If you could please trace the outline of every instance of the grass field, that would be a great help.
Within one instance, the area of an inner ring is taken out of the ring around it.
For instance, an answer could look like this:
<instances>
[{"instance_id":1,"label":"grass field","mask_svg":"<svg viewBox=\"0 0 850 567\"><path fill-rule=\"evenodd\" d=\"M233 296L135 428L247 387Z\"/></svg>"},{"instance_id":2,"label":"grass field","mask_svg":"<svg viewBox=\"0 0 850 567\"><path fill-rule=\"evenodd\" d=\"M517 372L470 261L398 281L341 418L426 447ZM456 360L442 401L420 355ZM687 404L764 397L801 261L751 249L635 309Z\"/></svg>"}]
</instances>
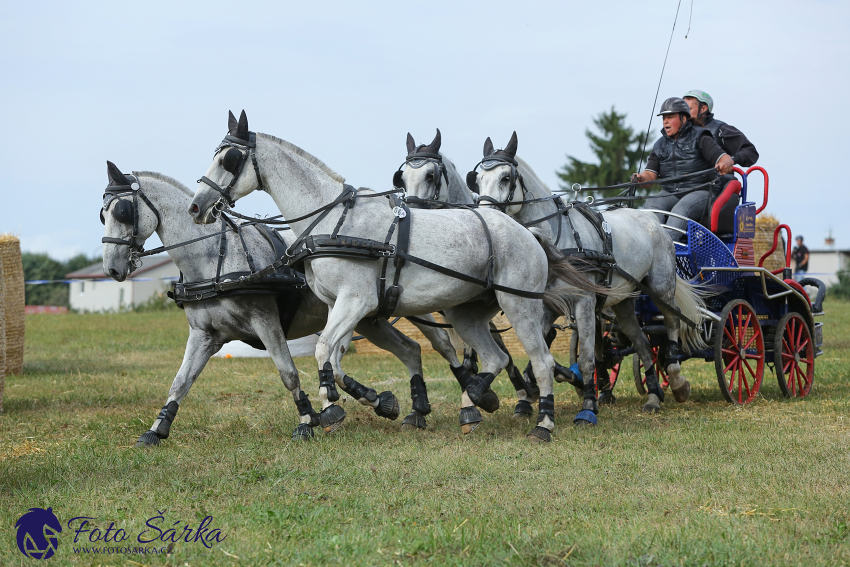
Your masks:
<instances>
[{"instance_id":1,"label":"grass field","mask_svg":"<svg viewBox=\"0 0 850 567\"><path fill-rule=\"evenodd\" d=\"M635 565L850 565L850 303L827 302L824 356L818 359L814 389L806 400L783 400L772 372L767 370L760 399L747 408L732 407L721 400L712 364L691 361L684 368L694 387L691 401L678 405L670 399L660 415L644 415L628 373L617 389L618 405L601 410L599 427L576 431L570 424L580 404L572 389L556 386L557 432L551 446L531 445L524 439L533 424L512 419L512 389L503 374L494 385L504 405L471 436L462 436L457 423L458 395L446 363L434 355L425 358L426 373L433 409L426 432L405 432L349 400L344 406L349 415L342 429L304 445L289 440L297 421L296 410L269 360L212 360L181 407L168 440L155 450L136 450L132 446L160 410L181 358L188 329L183 313L41 316L28 317L25 375L7 378L5 411L0 418L0 566L39 564L17 551L14 523L29 507L52 507L64 527L57 553L46 565ZM198 542L176 543L168 555L75 555L73 547L93 547L84 532L76 545L67 521L80 515L94 518L87 527L125 529L128 541L96 545L141 547L135 538L146 529L146 540L158 535L145 521L165 529L198 526L207 515L226 538L208 548ZM409 410L409 391L403 366L390 356L347 356L347 373L378 390L392 389L401 400L403 417ZM317 390L315 360L297 359L309 394Z\"/></svg>"}]
</instances>

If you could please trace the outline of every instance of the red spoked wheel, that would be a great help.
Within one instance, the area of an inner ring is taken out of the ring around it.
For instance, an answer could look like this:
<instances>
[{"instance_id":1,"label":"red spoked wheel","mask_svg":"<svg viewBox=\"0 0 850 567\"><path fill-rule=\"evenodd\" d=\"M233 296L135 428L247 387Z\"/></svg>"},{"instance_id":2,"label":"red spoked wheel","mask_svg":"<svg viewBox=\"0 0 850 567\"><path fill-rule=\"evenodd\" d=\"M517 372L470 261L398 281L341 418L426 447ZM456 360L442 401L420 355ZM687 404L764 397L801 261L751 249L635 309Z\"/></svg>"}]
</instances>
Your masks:
<instances>
[{"instance_id":1,"label":"red spoked wheel","mask_svg":"<svg viewBox=\"0 0 850 567\"><path fill-rule=\"evenodd\" d=\"M646 378L644 374L644 367L642 362L636 353L633 357L633 372L636 389L640 395L646 395ZM659 357L660 347L652 347L653 365L663 389L667 388L669 384L667 374L663 367L663 363L658 361Z\"/></svg>"},{"instance_id":2,"label":"red spoked wheel","mask_svg":"<svg viewBox=\"0 0 850 567\"><path fill-rule=\"evenodd\" d=\"M814 377L814 349L809 328L802 316L797 313L788 313L779 320L774 340L774 358L775 370L780 389L785 396L790 398L807 396L810 392Z\"/></svg>"},{"instance_id":3,"label":"red spoked wheel","mask_svg":"<svg viewBox=\"0 0 850 567\"><path fill-rule=\"evenodd\" d=\"M729 402L741 405L752 402L759 393L763 378L765 361L764 336L757 316L750 304L743 300L733 300L726 305L721 314L722 327L718 326L714 339L715 366L719 385L724 398Z\"/></svg>"},{"instance_id":4,"label":"red spoked wheel","mask_svg":"<svg viewBox=\"0 0 850 567\"><path fill-rule=\"evenodd\" d=\"M608 372L608 383L602 385L604 390L612 391L616 384L619 374L621 364L616 362ZM598 371L594 370L594 382L596 385L598 395L599 387Z\"/></svg>"}]
</instances>

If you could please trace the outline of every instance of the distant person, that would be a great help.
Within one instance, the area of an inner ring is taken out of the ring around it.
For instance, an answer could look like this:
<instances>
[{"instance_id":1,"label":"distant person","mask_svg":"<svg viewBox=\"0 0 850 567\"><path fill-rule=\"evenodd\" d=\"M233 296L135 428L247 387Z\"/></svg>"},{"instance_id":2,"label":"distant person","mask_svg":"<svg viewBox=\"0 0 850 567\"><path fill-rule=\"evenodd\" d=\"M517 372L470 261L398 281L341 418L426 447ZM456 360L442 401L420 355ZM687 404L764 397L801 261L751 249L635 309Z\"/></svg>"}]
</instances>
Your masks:
<instances>
[{"instance_id":1,"label":"distant person","mask_svg":"<svg viewBox=\"0 0 850 567\"><path fill-rule=\"evenodd\" d=\"M809 252L808 248L803 243L803 236L796 236L796 246L792 252L792 257L795 262L794 279L797 281L804 279L808 270Z\"/></svg>"},{"instance_id":2,"label":"distant person","mask_svg":"<svg viewBox=\"0 0 850 567\"><path fill-rule=\"evenodd\" d=\"M713 98L707 93L701 90L692 90L685 94L683 98L690 108L690 114L695 124L709 130L717 143L733 159L734 163L743 167L750 167L757 162L759 155L755 147L742 132L733 126L715 118L713 112Z\"/></svg>"},{"instance_id":3,"label":"distant person","mask_svg":"<svg viewBox=\"0 0 850 567\"><path fill-rule=\"evenodd\" d=\"M658 115L663 117L662 136L657 140L649 157L646 170L632 175L632 180L642 183L667 178L671 178L712 169L716 170L671 183L662 184L662 190L655 196L648 199L645 208L667 211L697 221L706 216L711 195L710 188L706 183L717 178L718 173L722 175L730 173L734 165L733 159L719 146L708 130L692 123L689 105L681 98L673 97L665 100ZM677 217L658 214L659 222L673 228L683 230L687 228L687 221ZM684 234L676 230L667 230L674 242L681 240ZM716 187L714 192L719 192L720 187Z\"/></svg>"}]
</instances>

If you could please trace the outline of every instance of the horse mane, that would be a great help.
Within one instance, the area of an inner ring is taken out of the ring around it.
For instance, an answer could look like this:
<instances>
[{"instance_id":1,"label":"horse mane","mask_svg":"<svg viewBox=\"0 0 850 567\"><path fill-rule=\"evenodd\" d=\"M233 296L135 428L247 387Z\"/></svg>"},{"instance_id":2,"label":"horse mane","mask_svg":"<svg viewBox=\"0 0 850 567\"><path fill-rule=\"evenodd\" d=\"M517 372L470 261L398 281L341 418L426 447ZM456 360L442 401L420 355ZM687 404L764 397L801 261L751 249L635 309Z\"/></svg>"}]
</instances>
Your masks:
<instances>
[{"instance_id":1,"label":"horse mane","mask_svg":"<svg viewBox=\"0 0 850 567\"><path fill-rule=\"evenodd\" d=\"M271 135L257 132L257 137L271 141L277 144L286 150L306 160L317 167L336 181L344 183L346 179L334 171L322 161L301 148L289 142Z\"/></svg>"},{"instance_id":2,"label":"horse mane","mask_svg":"<svg viewBox=\"0 0 850 567\"><path fill-rule=\"evenodd\" d=\"M171 185L177 188L190 197L194 197L194 193L187 187L175 179L169 176L160 173L147 171L141 171L139 172L132 172L138 177L147 177L162 181Z\"/></svg>"},{"instance_id":3,"label":"horse mane","mask_svg":"<svg viewBox=\"0 0 850 567\"><path fill-rule=\"evenodd\" d=\"M547 196L552 194L552 192L548 185L541 180L530 166L524 160L517 156L515 158L517 161L519 167L523 167L531 176L537 185L539 186L547 192Z\"/></svg>"}]
</instances>

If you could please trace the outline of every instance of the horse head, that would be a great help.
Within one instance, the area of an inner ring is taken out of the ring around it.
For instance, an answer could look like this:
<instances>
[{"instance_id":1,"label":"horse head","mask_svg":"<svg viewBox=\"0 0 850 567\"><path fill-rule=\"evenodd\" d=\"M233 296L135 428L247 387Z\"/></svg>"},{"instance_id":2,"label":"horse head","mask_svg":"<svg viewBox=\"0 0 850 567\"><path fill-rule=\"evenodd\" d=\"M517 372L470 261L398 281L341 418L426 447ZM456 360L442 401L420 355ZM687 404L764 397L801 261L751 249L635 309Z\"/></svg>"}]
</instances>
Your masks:
<instances>
[{"instance_id":1,"label":"horse head","mask_svg":"<svg viewBox=\"0 0 850 567\"><path fill-rule=\"evenodd\" d=\"M233 114L229 111L228 126L228 133L216 149L213 160L206 173L198 182L199 186L189 207L189 213L196 224L210 224L218 217L221 210L234 205L236 201L262 186L256 158L256 135L249 131L247 115L243 109L238 122Z\"/></svg>"},{"instance_id":2,"label":"horse head","mask_svg":"<svg viewBox=\"0 0 850 567\"><path fill-rule=\"evenodd\" d=\"M437 128L435 137L429 145L417 145L409 132L407 136L407 148L408 154L404 163L395 173L393 177L393 184L395 188L404 189L407 198L413 197L414 201L411 205L419 208L422 204L416 203L414 199L431 200L445 200L449 181L442 155L439 152L441 144L441 133Z\"/></svg>"},{"instance_id":3,"label":"horse head","mask_svg":"<svg viewBox=\"0 0 850 567\"><path fill-rule=\"evenodd\" d=\"M157 213L148 206L145 198L139 198L141 190L139 180L134 176L124 174L111 162L107 161L108 184L105 190L100 215L101 221L104 225L103 250L103 273L120 282L141 265L139 257L144 243L158 227L159 221Z\"/></svg>"},{"instance_id":4,"label":"horse head","mask_svg":"<svg viewBox=\"0 0 850 567\"><path fill-rule=\"evenodd\" d=\"M483 158L476 168L467 175L467 184L472 191L479 194L479 203L483 206L489 206L503 209L508 215L514 215L519 211L522 205L506 205L509 203L523 200L525 192L522 177L517 170L516 154L517 150L517 135L514 131L510 140L504 149L496 150L490 138L486 139L483 150ZM518 185L524 190L516 192Z\"/></svg>"}]
</instances>

